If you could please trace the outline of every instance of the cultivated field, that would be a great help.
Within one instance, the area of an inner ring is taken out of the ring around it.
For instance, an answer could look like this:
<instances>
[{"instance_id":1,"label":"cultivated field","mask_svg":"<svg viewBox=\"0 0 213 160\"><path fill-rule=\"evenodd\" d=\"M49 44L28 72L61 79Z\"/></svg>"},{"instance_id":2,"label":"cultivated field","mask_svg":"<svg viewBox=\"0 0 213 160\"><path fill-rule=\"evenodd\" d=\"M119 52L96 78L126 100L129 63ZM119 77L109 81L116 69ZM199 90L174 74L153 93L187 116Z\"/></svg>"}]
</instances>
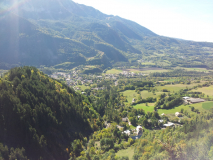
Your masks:
<instances>
[{"instance_id":1,"label":"cultivated field","mask_svg":"<svg viewBox=\"0 0 213 160\"><path fill-rule=\"evenodd\" d=\"M193 92L201 92L205 94L205 97L207 97L207 95L211 98L213 98L213 86L208 86L210 87L204 87L191 90Z\"/></svg>"},{"instance_id":2,"label":"cultivated field","mask_svg":"<svg viewBox=\"0 0 213 160\"><path fill-rule=\"evenodd\" d=\"M132 72L137 73L143 73L145 74L157 72L168 72L171 70L168 70L160 68L151 67L151 68L134 69L125 69L121 70L115 69L107 70L105 74L118 74L123 72L124 71Z\"/></svg>"},{"instance_id":3,"label":"cultivated field","mask_svg":"<svg viewBox=\"0 0 213 160\"><path fill-rule=\"evenodd\" d=\"M132 103L132 99L134 98L137 99L139 95L134 91L136 90L127 90L123 92L120 93L123 93L124 96L126 96L128 103ZM150 97L154 97L154 98L163 93L164 92L156 92L155 95L151 92L149 92L146 90L139 92L141 93L141 97L144 99Z\"/></svg>"},{"instance_id":4,"label":"cultivated field","mask_svg":"<svg viewBox=\"0 0 213 160\"><path fill-rule=\"evenodd\" d=\"M106 74L118 74L124 72L122 70L112 69L111 70L107 70Z\"/></svg>"},{"instance_id":5,"label":"cultivated field","mask_svg":"<svg viewBox=\"0 0 213 160\"><path fill-rule=\"evenodd\" d=\"M186 89L186 87L191 88L199 84L195 83L192 83L194 84L188 84L190 85L184 84L178 84L172 85L158 86L154 87L159 91L163 91L161 90L166 89L170 91L170 92L174 92L172 91L176 92L182 89Z\"/></svg>"},{"instance_id":6,"label":"cultivated field","mask_svg":"<svg viewBox=\"0 0 213 160\"><path fill-rule=\"evenodd\" d=\"M128 69L124 70L127 71L137 73L144 73L145 74L157 72L169 72L170 70L163 69L159 68L156 68L152 67L154 68L150 68L136 69Z\"/></svg>"},{"instance_id":7,"label":"cultivated field","mask_svg":"<svg viewBox=\"0 0 213 160\"><path fill-rule=\"evenodd\" d=\"M154 111L154 104L156 103L147 103L147 105L146 107L146 103L143 103L139 104L132 106L136 109L142 109L146 112L150 112Z\"/></svg>"},{"instance_id":8,"label":"cultivated field","mask_svg":"<svg viewBox=\"0 0 213 160\"><path fill-rule=\"evenodd\" d=\"M158 112L160 114L164 113L167 114L174 114L176 112L180 112L181 108L185 109L183 110L191 111L191 108L188 106L193 106L194 108L199 110L200 111L207 111L211 108L213 108L213 101L205 101L207 102L198 103L187 105L181 105L172 109L159 109Z\"/></svg>"}]
</instances>

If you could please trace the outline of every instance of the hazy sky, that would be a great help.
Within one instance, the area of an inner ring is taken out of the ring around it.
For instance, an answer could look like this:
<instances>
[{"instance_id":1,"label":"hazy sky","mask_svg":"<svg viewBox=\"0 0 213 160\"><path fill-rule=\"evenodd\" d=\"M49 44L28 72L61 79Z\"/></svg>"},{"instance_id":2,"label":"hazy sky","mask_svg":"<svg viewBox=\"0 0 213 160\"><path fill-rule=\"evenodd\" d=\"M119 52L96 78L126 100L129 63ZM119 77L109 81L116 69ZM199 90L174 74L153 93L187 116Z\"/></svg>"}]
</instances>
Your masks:
<instances>
[{"instance_id":1,"label":"hazy sky","mask_svg":"<svg viewBox=\"0 0 213 160\"><path fill-rule=\"evenodd\" d=\"M106 14L120 16L120 17L134 21L160 35L171 37L179 38L188 40L201 41L213 42L213 0L72 0L75 2L89 6L91 6Z\"/></svg>"}]
</instances>

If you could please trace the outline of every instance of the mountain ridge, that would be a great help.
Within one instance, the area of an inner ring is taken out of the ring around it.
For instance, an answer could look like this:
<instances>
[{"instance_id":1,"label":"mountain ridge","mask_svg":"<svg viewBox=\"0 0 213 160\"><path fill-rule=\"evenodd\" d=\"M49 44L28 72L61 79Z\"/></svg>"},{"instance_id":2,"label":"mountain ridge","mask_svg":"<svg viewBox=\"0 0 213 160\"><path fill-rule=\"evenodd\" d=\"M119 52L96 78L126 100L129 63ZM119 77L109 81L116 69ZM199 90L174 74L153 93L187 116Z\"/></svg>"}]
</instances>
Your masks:
<instances>
[{"instance_id":1,"label":"mountain ridge","mask_svg":"<svg viewBox=\"0 0 213 160\"><path fill-rule=\"evenodd\" d=\"M13 34L19 35L16 40L17 46L21 45L18 43L25 44L27 40L29 42L22 50L14 50L12 55L8 45L11 43L8 37L12 37L8 28L4 34L1 32L2 41L6 38L5 45L0 47L1 53L8 55L7 58L2 56L1 66L5 66L24 65L29 65L31 64L37 67L43 65L49 67L53 67L60 64L72 62L72 58L76 57L76 54L83 56L85 60L70 66L70 69L80 65L88 65L89 59L97 57L102 52L108 57L106 62L102 66L98 63L92 64L97 67L104 69L118 62L123 62L127 63L132 62L137 62L137 60L144 59L144 61L150 61L150 56L156 55L155 66L160 67L172 67L169 63L165 64L164 61L171 61L178 66L189 65L190 64L197 65L200 63L209 67L213 67L211 53L212 55L211 48L213 48L213 43L203 43L181 40L160 36L140 25L132 21L121 18L117 16L107 15L91 7L76 3L70 0L65 0L61 1L53 0L40 1L31 0L24 3L14 10L12 10L14 15L20 17L17 19L23 19L27 21L23 23L19 23L19 26L29 23L35 28L36 32L33 30L23 33L15 28L17 26L13 25L15 33ZM33 63L28 60L18 61L11 63L7 63L5 59L11 59L18 56L22 58L24 52L29 58L32 52L36 56L32 59L37 58L37 62ZM30 40L31 35L35 34L43 36L37 36L37 40L44 42L41 44ZM7 18L1 18L0 23L3 26ZM11 6L11 1L3 1L7 6ZM195 59L202 59L201 62L197 63ZM12 26L12 22L8 21L8 26ZM25 35L25 42L20 36L22 36ZM182 60L183 55L187 57L187 59ZM37 47L42 49L40 51L36 51ZM55 56L46 56L50 55L50 51ZM206 47L210 47L209 51L206 51ZM202 58L203 55L208 56L208 58ZM159 56L158 52L164 53L160 56ZM54 41L61 45L55 45ZM176 57L175 59L171 57L171 55ZM112 48L116 49L112 52ZM43 35L48 35L48 38ZM110 58L106 55L111 55ZM49 45L47 41L51 43Z\"/></svg>"}]
</instances>

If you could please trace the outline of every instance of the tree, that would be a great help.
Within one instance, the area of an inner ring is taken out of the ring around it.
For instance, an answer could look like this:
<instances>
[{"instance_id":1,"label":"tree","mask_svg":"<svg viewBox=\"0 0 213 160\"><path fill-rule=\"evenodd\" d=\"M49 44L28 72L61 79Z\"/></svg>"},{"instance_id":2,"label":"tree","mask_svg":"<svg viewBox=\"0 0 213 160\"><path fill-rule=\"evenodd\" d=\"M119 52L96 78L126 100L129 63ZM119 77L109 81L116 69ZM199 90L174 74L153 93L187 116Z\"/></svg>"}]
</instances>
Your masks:
<instances>
[{"instance_id":1,"label":"tree","mask_svg":"<svg viewBox=\"0 0 213 160\"><path fill-rule=\"evenodd\" d=\"M195 109L193 105L191 108L191 111L194 111Z\"/></svg>"}]
</instances>

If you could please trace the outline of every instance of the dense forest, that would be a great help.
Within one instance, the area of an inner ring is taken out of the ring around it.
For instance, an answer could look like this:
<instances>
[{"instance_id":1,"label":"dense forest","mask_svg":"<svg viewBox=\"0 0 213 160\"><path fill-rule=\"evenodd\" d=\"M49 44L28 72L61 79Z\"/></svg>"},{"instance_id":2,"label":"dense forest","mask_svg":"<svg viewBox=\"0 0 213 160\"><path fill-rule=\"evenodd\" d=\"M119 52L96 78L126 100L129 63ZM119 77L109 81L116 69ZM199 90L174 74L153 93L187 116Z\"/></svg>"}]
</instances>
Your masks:
<instances>
[{"instance_id":1,"label":"dense forest","mask_svg":"<svg viewBox=\"0 0 213 160\"><path fill-rule=\"evenodd\" d=\"M21 152L25 149L27 158L33 159L37 159L41 158L46 159L68 159L69 155L67 148L70 152L71 142L76 139L83 139L92 133L93 127L91 122L98 117L93 115L97 112L89 107L90 103L87 97L80 95L63 83L50 79L49 77L33 67L25 67L21 68L15 68L9 71L0 81L0 141L3 148L8 148L2 150L8 150L8 151L0 154L5 160L17 152L17 158ZM8 147L3 147L4 144Z\"/></svg>"}]
</instances>

